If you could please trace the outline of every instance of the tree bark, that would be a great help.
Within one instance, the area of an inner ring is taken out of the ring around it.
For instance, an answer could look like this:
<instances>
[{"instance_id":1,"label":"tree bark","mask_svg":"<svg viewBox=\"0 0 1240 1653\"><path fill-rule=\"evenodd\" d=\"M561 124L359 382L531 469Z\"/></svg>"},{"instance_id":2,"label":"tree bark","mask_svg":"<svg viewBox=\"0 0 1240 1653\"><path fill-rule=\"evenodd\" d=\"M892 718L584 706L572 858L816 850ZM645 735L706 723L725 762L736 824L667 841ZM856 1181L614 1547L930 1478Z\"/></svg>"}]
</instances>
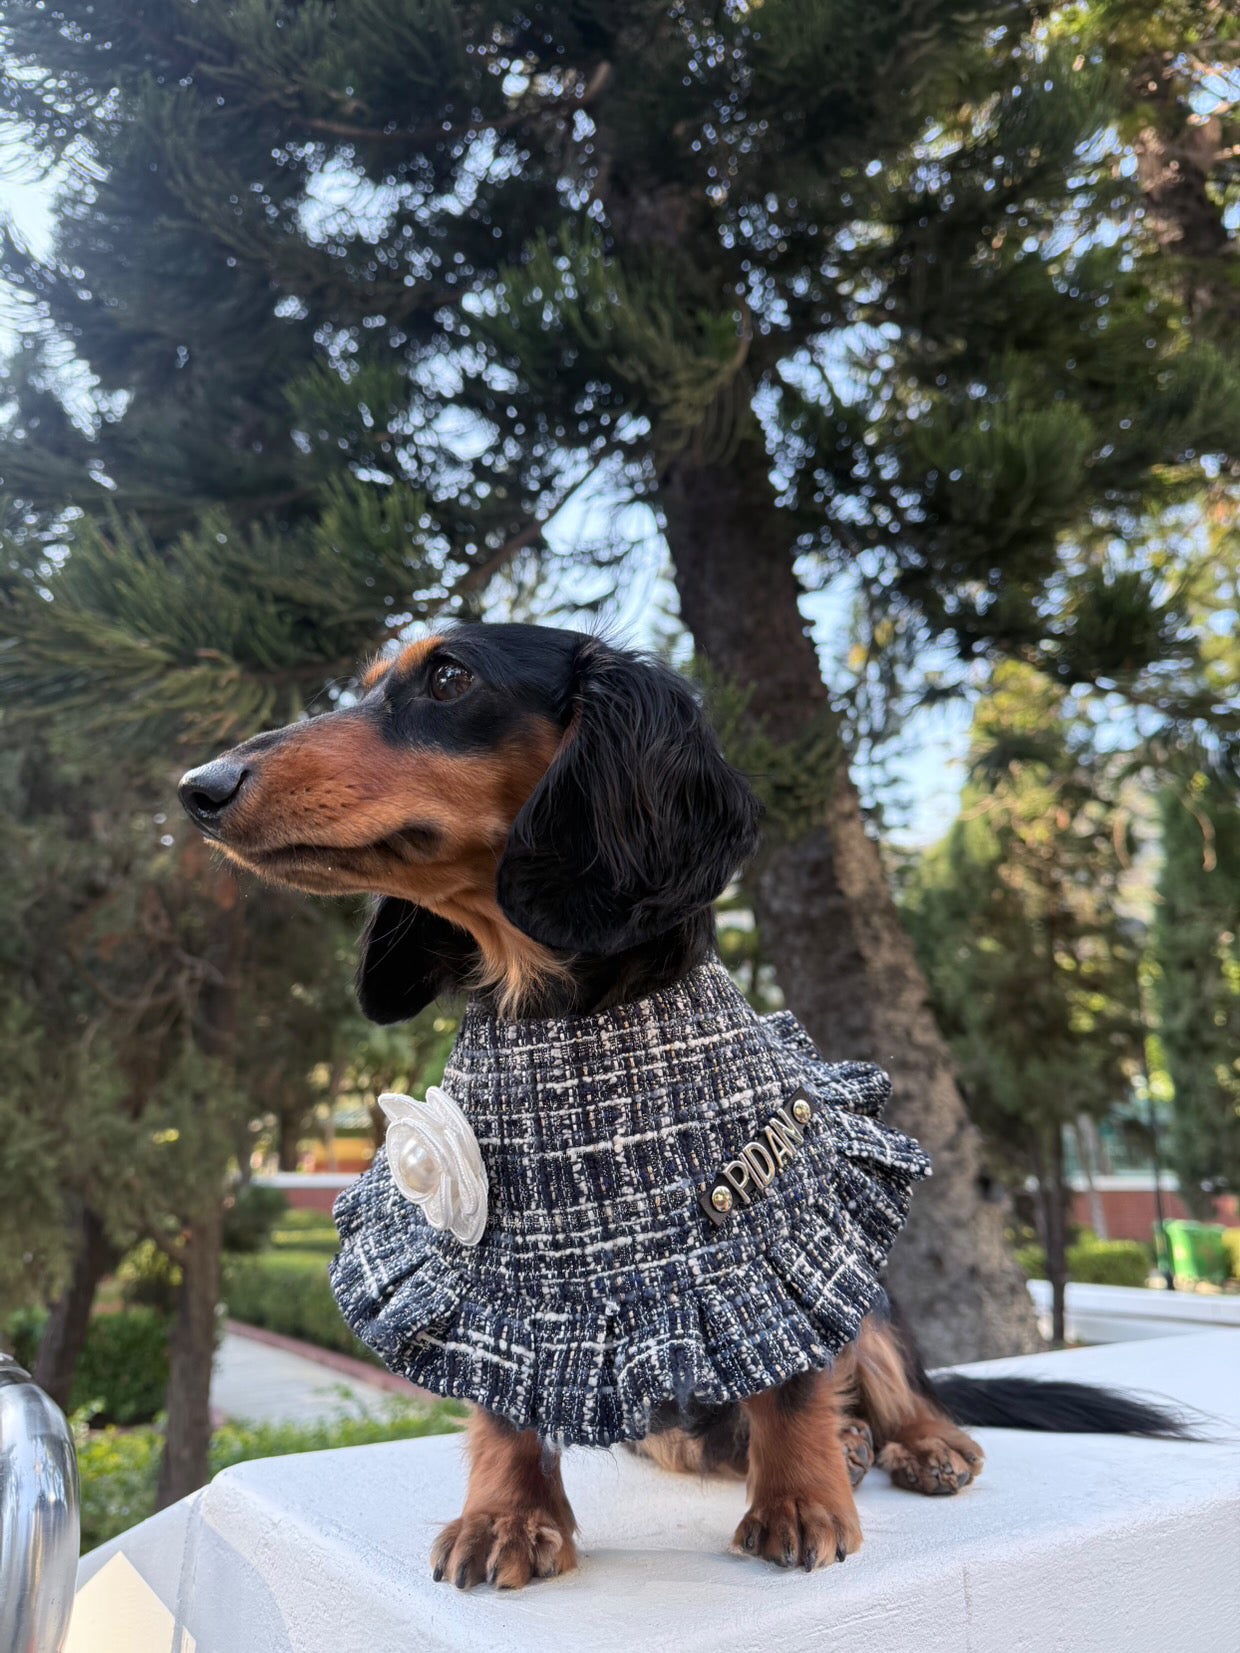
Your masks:
<instances>
[{"instance_id":1,"label":"tree bark","mask_svg":"<svg viewBox=\"0 0 1240 1653\"><path fill-rule=\"evenodd\" d=\"M877 847L868 835L855 788L842 761L816 822L789 836L771 830L756 875L755 916L788 1003L828 1058L880 1062L894 1079L892 1121L920 1141L934 1159L934 1177L918 1190L908 1227L890 1257L890 1288L930 1365L1029 1351L1041 1346L1025 1282L1004 1242L1001 1210L985 1196L981 1139L967 1116L949 1052L929 1007L927 986L900 921ZM752 692L747 714L770 738L791 742L829 715L829 696L800 609L788 531L773 501L765 452L753 441L725 465L680 459L665 471L659 492L683 618L702 657L727 680Z\"/></svg>"},{"instance_id":2,"label":"tree bark","mask_svg":"<svg viewBox=\"0 0 1240 1653\"><path fill-rule=\"evenodd\" d=\"M89 1208L84 1208L80 1220L80 1239L70 1279L64 1291L52 1306L32 1375L35 1382L67 1413L79 1359L86 1340L98 1285L119 1260L119 1250L108 1240L101 1218Z\"/></svg>"},{"instance_id":3,"label":"tree bark","mask_svg":"<svg viewBox=\"0 0 1240 1653\"><path fill-rule=\"evenodd\" d=\"M1064 1159L1062 1132L1054 1125L1041 1157L1040 1184L1048 1278L1052 1288L1052 1344L1061 1348L1066 1342L1066 1290L1067 1278Z\"/></svg>"},{"instance_id":4,"label":"tree bark","mask_svg":"<svg viewBox=\"0 0 1240 1653\"><path fill-rule=\"evenodd\" d=\"M1220 118L1197 119L1186 82L1173 55L1151 57L1136 66L1132 78L1139 104L1153 111L1154 119L1140 130L1133 144L1149 224L1162 247L1182 264L1177 274L1188 313L1196 321L1216 312L1220 321L1233 327L1240 319L1240 292L1236 278L1237 249L1216 186L1221 163L1227 154Z\"/></svg>"},{"instance_id":5,"label":"tree bark","mask_svg":"<svg viewBox=\"0 0 1240 1653\"><path fill-rule=\"evenodd\" d=\"M166 1436L157 1489L156 1508L161 1510L205 1484L209 1474L208 1456L211 1432L209 1393L215 1334L215 1310L220 1290L222 1207L219 1203L207 1204L191 1226L181 1257L182 1278L171 1335Z\"/></svg>"},{"instance_id":6,"label":"tree bark","mask_svg":"<svg viewBox=\"0 0 1240 1653\"><path fill-rule=\"evenodd\" d=\"M300 1161L300 1147L305 1119L302 1110L281 1111L278 1117L278 1142L277 1157L278 1169L283 1172L297 1171Z\"/></svg>"},{"instance_id":7,"label":"tree bark","mask_svg":"<svg viewBox=\"0 0 1240 1653\"><path fill-rule=\"evenodd\" d=\"M1077 1119L1075 1129L1078 1152L1086 1185L1092 1227L1099 1240L1107 1240L1109 1236L1105 1208L1095 1177L1100 1173L1102 1162L1099 1150L1099 1135L1096 1124L1089 1116L1082 1114Z\"/></svg>"},{"instance_id":8,"label":"tree bark","mask_svg":"<svg viewBox=\"0 0 1240 1653\"><path fill-rule=\"evenodd\" d=\"M156 1507L162 1509L205 1484L209 1476L209 1452L211 1432L210 1385L215 1348L216 1310L220 1295L224 1189L228 1155L211 1127L207 1105L203 1103L204 1138L201 1194L187 1220L180 1259L182 1275L171 1334L166 1435L157 1488ZM229 868L215 868L209 888L218 920L213 951L216 984L205 989L200 1004L202 1049L222 1064L224 1084L233 1089L236 1079L238 1004L246 942L244 909L238 898L236 877ZM243 1166L247 1158L242 1146L238 1152Z\"/></svg>"}]
</instances>

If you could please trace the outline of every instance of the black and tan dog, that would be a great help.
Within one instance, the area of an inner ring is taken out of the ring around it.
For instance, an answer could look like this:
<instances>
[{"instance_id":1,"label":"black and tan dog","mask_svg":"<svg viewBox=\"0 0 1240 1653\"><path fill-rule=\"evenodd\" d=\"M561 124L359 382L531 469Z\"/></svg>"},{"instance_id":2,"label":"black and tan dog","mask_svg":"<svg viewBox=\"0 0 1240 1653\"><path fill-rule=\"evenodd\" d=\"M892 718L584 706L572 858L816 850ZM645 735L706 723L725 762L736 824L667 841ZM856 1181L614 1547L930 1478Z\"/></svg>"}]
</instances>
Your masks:
<instances>
[{"instance_id":1,"label":"black and tan dog","mask_svg":"<svg viewBox=\"0 0 1240 1653\"><path fill-rule=\"evenodd\" d=\"M756 847L759 809L745 781L724 760L690 687L670 669L578 633L520 625L454 627L368 669L355 704L253 739L183 777L180 796L193 821L232 859L269 880L322 895L369 893L380 898L363 938L359 990L363 1011L380 1023L410 1018L437 995L463 989L489 996L504 1014L547 1015L600 1010L671 985L714 949L713 901ZM668 1468L746 1476L750 1503L734 1545L780 1565L812 1568L846 1558L862 1542L853 1488L875 1456L899 1486L931 1495L957 1492L981 1472L982 1452L959 1424L1175 1434L1175 1421L1132 1400L1071 1385L949 1380L933 1387L893 1324L871 1317L831 1371L808 1373L738 1404L684 1416L670 1401L642 1449ZM434 1545L434 1571L465 1588L484 1580L513 1587L575 1566L574 1523L555 1457L534 1434L475 1411L466 1508Z\"/></svg>"}]
</instances>

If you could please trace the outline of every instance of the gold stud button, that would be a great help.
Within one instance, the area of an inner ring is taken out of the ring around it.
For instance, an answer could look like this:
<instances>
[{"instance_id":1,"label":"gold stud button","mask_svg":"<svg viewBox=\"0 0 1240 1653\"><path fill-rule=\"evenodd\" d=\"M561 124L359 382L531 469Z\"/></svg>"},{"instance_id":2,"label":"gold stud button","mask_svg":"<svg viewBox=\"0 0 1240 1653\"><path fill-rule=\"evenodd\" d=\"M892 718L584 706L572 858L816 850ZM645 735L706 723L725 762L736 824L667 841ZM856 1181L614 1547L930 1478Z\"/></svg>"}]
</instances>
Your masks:
<instances>
[{"instance_id":1,"label":"gold stud button","mask_svg":"<svg viewBox=\"0 0 1240 1653\"><path fill-rule=\"evenodd\" d=\"M712 1206L717 1210L724 1213L729 1212L733 1205L733 1197L731 1191L722 1186L718 1186L713 1189L710 1197Z\"/></svg>"},{"instance_id":2,"label":"gold stud button","mask_svg":"<svg viewBox=\"0 0 1240 1653\"><path fill-rule=\"evenodd\" d=\"M793 1105L793 1114L798 1123L803 1124L807 1123L812 1117L812 1110L810 1104L802 1098L797 1100Z\"/></svg>"}]
</instances>

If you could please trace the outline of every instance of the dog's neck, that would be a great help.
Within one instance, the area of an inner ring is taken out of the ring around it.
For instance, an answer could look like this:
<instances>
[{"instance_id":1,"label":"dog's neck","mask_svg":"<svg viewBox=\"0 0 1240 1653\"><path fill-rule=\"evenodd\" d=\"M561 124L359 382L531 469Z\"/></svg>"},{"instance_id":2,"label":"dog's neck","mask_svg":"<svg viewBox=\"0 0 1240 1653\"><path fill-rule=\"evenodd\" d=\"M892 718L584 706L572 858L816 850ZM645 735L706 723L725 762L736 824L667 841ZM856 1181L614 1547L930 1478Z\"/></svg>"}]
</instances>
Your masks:
<instances>
[{"instance_id":1,"label":"dog's neck","mask_svg":"<svg viewBox=\"0 0 1240 1653\"><path fill-rule=\"evenodd\" d=\"M704 907L661 935L608 958L575 957L556 961L554 972L536 971L523 981L519 1002L506 993L503 979L480 985L479 996L507 1016L543 1017L597 1012L640 998L676 983L710 956L715 951L716 937L713 909Z\"/></svg>"}]
</instances>

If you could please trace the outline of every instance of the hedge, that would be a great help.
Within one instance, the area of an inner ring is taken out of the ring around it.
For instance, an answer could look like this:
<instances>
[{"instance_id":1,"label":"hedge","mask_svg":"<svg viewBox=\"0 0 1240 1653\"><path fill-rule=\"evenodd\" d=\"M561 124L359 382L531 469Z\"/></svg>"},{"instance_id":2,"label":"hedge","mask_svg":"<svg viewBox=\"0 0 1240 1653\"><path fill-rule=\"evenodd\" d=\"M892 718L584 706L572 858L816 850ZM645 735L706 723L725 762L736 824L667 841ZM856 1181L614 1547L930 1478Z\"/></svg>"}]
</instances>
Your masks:
<instances>
[{"instance_id":1,"label":"hedge","mask_svg":"<svg viewBox=\"0 0 1240 1653\"><path fill-rule=\"evenodd\" d=\"M151 1308L134 1308L93 1317L79 1359L70 1398L70 1410L106 1424L128 1425L144 1423L156 1417L164 1405L168 1375L168 1328L166 1318ZM19 1364L31 1371L48 1317L45 1310L26 1309L10 1317L0 1343L10 1346Z\"/></svg>"},{"instance_id":2,"label":"hedge","mask_svg":"<svg viewBox=\"0 0 1240 1653\"><path fill-rule=\"evenodd\" d=\"M287 1211L277 1221L269 1237L270 1246L279 1250L295 1250L317 1253L328 1256L334 1255L339 1245L339 1237L330 1213L325 1211L293 1209Z\"/></svg>"},{"instance_id":3,"label":"hedge","mask_svg":"<svg viewBox=\"0 0 1240 1653\"><path fill-rule=\"evenodd\" d=\"M1103 1241L1089 1236L1067 1248L1068 1279L1074 1282L1129 1286L1146 1286L1151 1268L1149 1250L1139 1242L1128 1240ZM1046 1279L1047 1275L1045 1254L1041 1246L1031 1245L1017 1249L1017 1259L1028 1278Z\"/></svg>"},{"instance_id":4,"label":"hedge","mask_svg":"<svg viewBox=\"0 0 1240 1653\"><path fill-rule=\"evenodd\" d=\"M82 1550L88 1551L153 1513L156 1481L164 1437L157 1428L87 1430L79 1425L77 1432L81 1494ZM446 1433L459 1428L466 1411L454 1403L417 1404L393 1401L387 1410L376 1415L347 1415L325 1422L305 1424L227 1425L213 1434L210 1450L211 1476L231 1465L253 1459Z\"/></svg>"},{"instance_id":5,"label":"hedge","mask_svg":"<svg viewBox=\"0 0 1240 1653\"><path fill-rule=\"evenodd\" d=\"M316 1252L286 1250L271 1250L254 1256L235 1256L227 1259L224 1272L224 1295L228 1314L234 1319L377 1363L370 1351L352 1335L340 1314L327 1279L327 1257Z\"/></svg>"},{"instance_id":6,"label":"hedge","mask_svg":"<svg viewBox=\"0 0 1240 1653\"><path fill-rule=\"evenodd\" d=\"M1240 1281L1240 1227L1226 1229L1222 1237L1222 1242L1229 1261L1229 1272L1232 1279Z\"/></svg>"},{"instance_id":7,"label":"hedge","mask_svg":"<svg viewBox=\"0 0 1240 1653\"><path fill-rule=\"evenodd\" d=\"M270 1234L270 1246L279 1251L291 1250L329 1257L334 1255L339 1247L339 1237L333 1225L322 1228L309 1228L289 1229L283 1226L278 1227Z\"/></svg>"}]
</instances>

